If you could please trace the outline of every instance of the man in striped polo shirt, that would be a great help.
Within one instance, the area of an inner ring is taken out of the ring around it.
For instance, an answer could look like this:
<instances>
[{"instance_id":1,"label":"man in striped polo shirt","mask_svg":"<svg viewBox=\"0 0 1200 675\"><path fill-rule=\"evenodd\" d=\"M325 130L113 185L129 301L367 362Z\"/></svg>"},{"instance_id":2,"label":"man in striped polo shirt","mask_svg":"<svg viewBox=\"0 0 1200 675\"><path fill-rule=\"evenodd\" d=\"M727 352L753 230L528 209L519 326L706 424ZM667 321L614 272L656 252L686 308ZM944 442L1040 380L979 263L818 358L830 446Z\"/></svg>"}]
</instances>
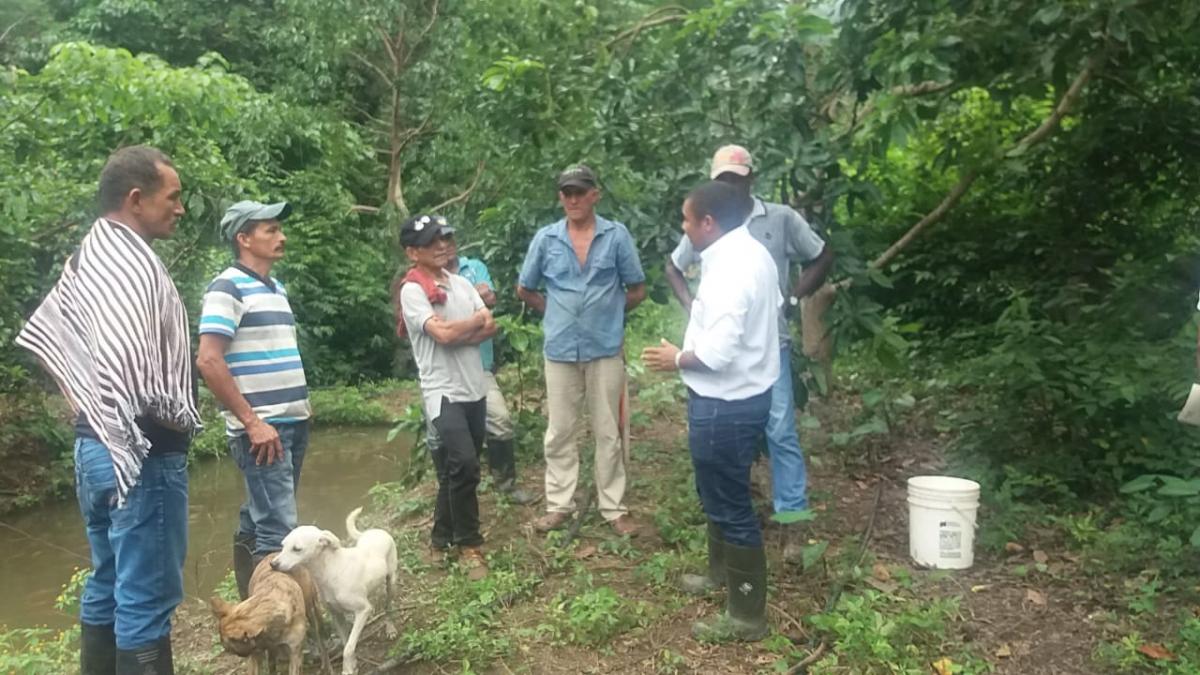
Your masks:
<instances>
[{"instance_id":1,"label":"man in striped polo shirt","mask_svg":"<svg viewBox=\"0 0 1200 675\"><path fill-rule=\"evenodd\" d=\"M221 222L222 235L231 243L236 261L212 282L205 293L199 328L200 338L198 366L208 386L223 407L230 450L245 478L247 498L240 510L239 524L234 537L234 569L241 598L246 599L249 581L257 562L270 553L280 550L282 538L297 525L296 489L308 440L308 420L311 413L302 361L299 353L293 316L284 286L269 274L274 263L283 257L286 239L281 222L292 212L288 203L267 204L242 200L228 209Z\"/></svg>"}]
</instances>

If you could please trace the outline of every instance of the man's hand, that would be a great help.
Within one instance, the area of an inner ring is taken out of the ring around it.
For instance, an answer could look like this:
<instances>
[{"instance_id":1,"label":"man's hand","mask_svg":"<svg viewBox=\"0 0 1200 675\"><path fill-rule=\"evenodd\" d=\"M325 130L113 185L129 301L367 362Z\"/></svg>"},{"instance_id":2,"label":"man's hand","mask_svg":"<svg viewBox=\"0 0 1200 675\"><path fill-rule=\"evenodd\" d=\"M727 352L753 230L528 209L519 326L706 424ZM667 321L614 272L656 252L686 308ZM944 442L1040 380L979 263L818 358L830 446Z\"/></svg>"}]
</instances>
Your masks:
<instances>
[{"instance_id":1,"label":"man's hand","mask_svg":"<svg viewBox=\"0 0 1200 675\"><path fill-rule=\"evenodd\" d=\"M496 304L497 299L494 290L486 283L481 283L475 284L475 288L480 295L485 305L490 308Z\"/></svg>"},{"instance_id":2,"label":"man's hand","mask_svg":"<svg viewBox=\"0 0 1200 675\"><path fill-rule=\"evenodd\" d=\"M277 431L273 426L265 422L261 418L257 418L246 426L246 432L251 445L250 450L255 456L257 465L270 465L282 458L283 454L282 444Z\"/></svg>"},{"instance_id":3,"label":"man's hand","mask_svg":"<svg viewBox=\"0 0 1200 675\"><path fill-rule=\"evenodd\" d=\"M517 295L528 306L540 314L544 315L546 308L546 300L544 295L536 291L524 287L519 284L517 286Z\"/></svg>"},{"instance_id":4,"label":"man's hand","mask_svg":"<svg viewBox=\"0 0 1200 675\"><path fill-rule=\"evenodd\" d=\"M675 361L676 355L680 353L680 349L664 339L662 339L659 347L646 347L642 353L642 360L646 367L655 371L668 372L677 370Z\"/></svg>"}]
</instances>

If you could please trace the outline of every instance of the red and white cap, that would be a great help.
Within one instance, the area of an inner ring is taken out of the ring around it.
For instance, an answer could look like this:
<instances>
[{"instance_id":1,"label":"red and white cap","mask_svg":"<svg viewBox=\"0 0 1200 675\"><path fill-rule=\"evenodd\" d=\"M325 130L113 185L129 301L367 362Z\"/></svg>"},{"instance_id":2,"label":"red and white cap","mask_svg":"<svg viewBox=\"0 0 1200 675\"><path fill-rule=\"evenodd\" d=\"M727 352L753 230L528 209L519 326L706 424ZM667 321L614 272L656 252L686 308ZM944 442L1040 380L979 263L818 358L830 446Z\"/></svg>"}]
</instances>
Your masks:
<instances>
[{"instance_id":1,"label":"red and white cap","mask_svg":"<svg viewBox=\"0 0 1200 675\"><path fill-rule=\"evenodd\" d=\"M712 158L710 172L710 178L715 179L723 173L732 173L742 176L749 176L753 169L753 161L751 155L747 149L738 145L725 145L718 149Z\"/></svg>"}]
</instances>

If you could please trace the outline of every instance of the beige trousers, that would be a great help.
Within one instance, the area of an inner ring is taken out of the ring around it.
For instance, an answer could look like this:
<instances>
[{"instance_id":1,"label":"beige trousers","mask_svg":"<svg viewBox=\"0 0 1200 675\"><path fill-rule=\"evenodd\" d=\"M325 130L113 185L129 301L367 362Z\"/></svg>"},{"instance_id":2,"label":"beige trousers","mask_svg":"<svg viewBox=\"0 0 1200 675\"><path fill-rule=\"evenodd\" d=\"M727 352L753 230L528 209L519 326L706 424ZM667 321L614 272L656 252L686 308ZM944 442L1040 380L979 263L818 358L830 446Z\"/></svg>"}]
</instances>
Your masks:
<instances>
[{"instance_id":1,"label":"beige trousers","mask_svg":"<svg viewBox=\"0 0 1200 675\"><path fill-rule=\"evenodd\" d=\"M485 371L485 377L488 387L486 398L486 433L488 438L495 438L501 440L512 440L514 433L513 424L502 392L493 373Z\"/></svg>"},{"instance_id":2,"label":"beige trousers","mask_svg":"<svg viewBox=\"0 0 1200 675\"><path fill-rule=\"evenodd\" d=\"M578 438L582 429L582 414L585 405L590 418L595 442L594 473L600 513L607 520L614 520L628 511L623 503L626 481L626 472L619 428L619 409L625 374L623 360L620 355L583 362L570 363L545 360L548 424L544 444L546 465L545 488L548 511L569 513L575 510L574 494L578 483L579 461Z\"/></svg>"}]
</instances>

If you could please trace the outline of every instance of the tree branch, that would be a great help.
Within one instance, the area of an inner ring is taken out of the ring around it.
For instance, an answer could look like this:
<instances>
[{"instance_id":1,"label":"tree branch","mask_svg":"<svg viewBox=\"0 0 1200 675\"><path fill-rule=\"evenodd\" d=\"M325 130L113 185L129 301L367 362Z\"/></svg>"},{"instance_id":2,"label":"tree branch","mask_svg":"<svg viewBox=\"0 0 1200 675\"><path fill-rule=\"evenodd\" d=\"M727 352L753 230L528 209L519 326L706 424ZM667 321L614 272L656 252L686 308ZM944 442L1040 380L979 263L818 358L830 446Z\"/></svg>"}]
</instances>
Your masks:
<instances>
[{"instance_id":1,"label":"tree branch","mask_svg":"<svg viewBox=\"0 0 1200 675\"><path fill-rule=\"evenodd\" d=\"M914 239L918 236L930 225L938 221L952 208L958 203L979 175L979 169L973 168L962 175L958 182L935 208L927 214L871 263L870 267L877 268L884 267L894 258Z\"/></svg>"},{"instance_id":2,"label":"tree branch","mask_svg":"<svg viewBox=\"0 0 1200 675\"><path fill-rule=\"evenodd\" d=\"M389 86L393 86L392 79L386 72L368 59L357 53L351 54L358 60L369 68L383 80L384 84Z\"/></svg>"},{"instance_id":3,"label":"tree branch","mask_svg":"<svg viewBox=\"0 0 1200 675\"><path fill-rule=\"evenodd\" d=\"M0 133L6 132L8 128L32 114L49 98L49 94L44 94L26 111L16 116L0 127Z\"/></svg>"},{"instance_id":4,"label":"tree branch","mask_svg":"<svg viewBox=\"0 0 1200 675\"><path fill-rule=\"evenodd\" d=\"M1104 55L1103 51L1092 55L1088 60L1084 68L1074 80L1053 111L1033 132L1021 139L1013 149L1005 154L1012 156L1022 153L1030 147L1048 137L1058 126L1063 118L1070 110L1080 95L1084 87L1100 64Z\"/></svg>"},{"instance_id":5,"label":"tree branch","mask_svg":"<svg viewBox=\"0 0 1200 675\"><path fill-rule=\"evenodd\" d=\"M469 186L462 192L458 195L443 202L429 209L431 213L439 211L442 209L465 200L470 196L477 186L485 167L485 161L480 161L477 166L477 170L473 179Z\"/></svg>"},{"instance_id":6,"label":"tree branch","mask_svg":"<svg viewBox=\"0 0 1200 675\"><path fill-rule=\"evenodd\" d=\"M690 11L679 5L667 5L651 11L634 25L620 32L605 44L605 48L610 48L623 41L636 39L643 30L668 23L685 20Z\"/></svg>"},{"instance_id":7,"label":"tree branch","mask_svg":"<svg viewBox=\"0 0 1200 675\"><path fill-rule=\"evenodd\" d=\"M0 35L0 44L2 44L16 27L27 20L30 16L22 16L6 28Z\"/></svg>"},{"instance_id":8,"label":"tree branch","mask_svg":"<svg viewBox=\"0 0 1200 675\"><path fill-rule=\"evenodd\" d=\"M410 48L410 52L426 38L433 28L438 18L439 10L439 0L433 0L430 12L430 17L429 21L426 25L417 35Z\"/></svg>"},{"instance_id":9,"label":"tree branch","mask_svg":"<svg viewBox=\"0 0 1200 675\"><path fill-rule=\"evenodd\" d=\"M1063 95L1052 112L1035 130L1019 140L1012 148L1000 156L1015 156L1047 138L1059 125L1077 101L1083 89L1103 60L1104 50L1088 58L1083 68ZM873 269L886 266L913 240L931 225L942 219L963 197L980 174L981 168L972 168L962 175L956 184L933 210L927 214L870 264ZM848 278L836 283L836 288L843 288L851 283Z\"/></svg>"}]
</instances>

